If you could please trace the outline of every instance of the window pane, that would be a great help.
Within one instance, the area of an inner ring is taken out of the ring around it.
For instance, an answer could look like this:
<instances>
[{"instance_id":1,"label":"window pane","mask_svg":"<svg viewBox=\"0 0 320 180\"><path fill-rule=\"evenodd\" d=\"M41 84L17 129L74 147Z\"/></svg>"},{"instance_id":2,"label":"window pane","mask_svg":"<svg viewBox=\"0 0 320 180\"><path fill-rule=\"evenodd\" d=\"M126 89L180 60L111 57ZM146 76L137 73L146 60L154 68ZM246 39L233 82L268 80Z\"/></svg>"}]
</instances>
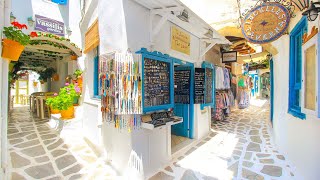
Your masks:
<instances>
[{"instance_id":1,"label":"window pane","mask_svg":"<svg viewBox=\"0 0 320 180\"><path fill-rule=\"evenodd\" d=\"M298 35L296 39L296 50L297 54L296 59L296 64L295 68L296 72L296 77L295 82L300 84L301 82L301 78L302 80L301 76L302 72L301 74L302 67L301 69L302 65L302 42L301 35Z\"/></svg>"},{"instance_id":2,"label":"window pane","mask_svg":"<svg viewBox=\"0 0 320 180\"><path fill-rule=\"evenodd\" d=\"M316 49L315 45L313 45L306 50L305 55L305 99L305 107L306 109L315 110L316 102L316 89L315 85L316 79L316 74L315 70L316 64Z\"/></svg>"},{"instance_id":3,"label":"window pane","mask_svg":"<svg viewBox=\"0 0 320 180\"><path fill-rule=\"evenodd\" d=\"M27 88L27 81L18 81L19 83L19 88Z\"/></svg>"}]
</instances>

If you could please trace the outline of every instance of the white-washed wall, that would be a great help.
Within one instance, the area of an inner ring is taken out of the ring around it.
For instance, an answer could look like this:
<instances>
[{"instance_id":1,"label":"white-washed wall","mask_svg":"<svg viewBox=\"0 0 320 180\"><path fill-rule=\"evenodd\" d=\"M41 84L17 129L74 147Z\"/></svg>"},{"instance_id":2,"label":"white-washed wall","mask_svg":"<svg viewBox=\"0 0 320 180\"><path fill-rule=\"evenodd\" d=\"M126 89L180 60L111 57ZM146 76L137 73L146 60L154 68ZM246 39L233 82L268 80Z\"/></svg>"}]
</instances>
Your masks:
<instances>
[{"instance_id":1,"label":"white-washed wall","mask_svg":"<svg viewBox=\"0 0 320 180\"><path fill-rule=\"evenodd\" d=\"M320 119L315 117L307 116L305 120L298 119L287 113L288 111L289 73L289 35L284 35L272 44L277 48L279 53L274 58L274 113L273 130L275 137L275 141L282 152L286 153L289 160L294 164L298 174L297 174L299 178L314 180L319 179L320 175L319 167L320 161L320 140L319 142L320 134ZM289 32L292 30L301 17L298 13L298 16L292 19L290 25ZM313 23L308 22L308 30L310 34L311 27L318 24L319 18ZM303 177L299 177L300 174Z\"/></svg>"}]
</instances>

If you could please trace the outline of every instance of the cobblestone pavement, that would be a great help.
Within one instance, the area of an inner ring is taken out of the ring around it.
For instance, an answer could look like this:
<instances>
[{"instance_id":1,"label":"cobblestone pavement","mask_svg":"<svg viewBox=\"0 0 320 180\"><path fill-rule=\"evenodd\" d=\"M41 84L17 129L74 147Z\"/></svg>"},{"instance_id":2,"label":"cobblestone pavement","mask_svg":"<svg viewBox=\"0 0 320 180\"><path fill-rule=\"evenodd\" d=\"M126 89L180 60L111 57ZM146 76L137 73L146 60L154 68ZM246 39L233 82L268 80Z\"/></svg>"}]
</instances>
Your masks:
<instances>
[{"instance_id":1,"label":"cobblestone pavement","mask_svg":"<svg viewBox=\"0 0 320 180\"><path fill-rule=\"evenodd\" d=\"M266 179L299 179L293 170L293 166L289 164L285 156L278 151L272 139L271 130L269 120L269 106L259 107L252 106L243 110L234 110L228 119L221 122L212 123L212 131L210 135L187 151L182 155L175 159L164 169L149 179L154 180L162 179L169 180L194 180L239 179L261 180Z\"/></svg>"},{"instance_id":2,"label":"cobblestone pavement","mask_svg":"<svg viewBox=\"0 0 320 180\"><path fill-rule=\"evenodd\" d=\"M102 160L97 157L81 136L81 133L77 134L71 134L63 138L54 130L50 129L47 124L48 120L42 120L32 117L29 111L28 107L16 107L11 113L8 126L9 156L9 160L10 164L9 171L12 180L35 179L57 180L62 179L112 179L116 174L111 167Z\"/></svg>"}]
</instances>

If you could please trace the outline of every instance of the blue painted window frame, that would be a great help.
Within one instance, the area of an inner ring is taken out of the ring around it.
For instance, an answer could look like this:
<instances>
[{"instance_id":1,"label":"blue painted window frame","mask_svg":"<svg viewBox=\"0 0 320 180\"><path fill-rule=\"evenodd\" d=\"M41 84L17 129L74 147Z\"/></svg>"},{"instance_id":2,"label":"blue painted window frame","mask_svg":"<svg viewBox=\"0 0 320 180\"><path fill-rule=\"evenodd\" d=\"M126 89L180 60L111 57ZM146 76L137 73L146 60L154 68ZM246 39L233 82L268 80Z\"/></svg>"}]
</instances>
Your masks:
<instances>
[{"instance_id":1,"label":"blue painted window frame","mask_svg":"<svg viewBox=\"0 0 320 180\"><path fill-rule=\"evenodd\" d=\"M142 101L143 113L146 114L146 113L158 111L172 109L170 108L174 108L174 67L172 59L166 54L162 54L161 52L153 51L155 52L150 52L145 48L141 48L141 50L136 52L137 54L141 54L142 56L141 62L142 66L142 70L141 74L142 78L142 95L144 95L144 59L147 58L154 60L160 61L164 62L169 63L170 73L170 103L168 104L156 106L145 107L144 104L144 96L142 97Z\"/></svg>"},{"instance_id":2,"label":"blue painted window frame","mask_svg":"<svg viewBox=\"0 0 320 180\"><path fill-rule=\"evenodd\" d=\"M69 0L51 0L52 2L60 5L66 5L68 1Z\"/></svg>"},{"instance_id":3,"label":"blue painted window frame","mask_svg":"<svg viewBox=\"0 0 320 180\"><path fill-rule=\"evenodd\" d=\"M215 69L214 65L208 62L204 61L202 64L202 68L207 68L212 69L213 76L212 77L212 83L213 81L212 88L212 102L210 103L205 103L200 105L201 110L202 110L207 106L211 106L209 107L214 108L215 106ZM206 96L206 87L204 91L204 92ZM206 86L206 77L205 79L205 88ZM206 100L206 97L205 98Z\"/></svg>"},{"instance_id":4,"label":"blue painted window frame","mask_svg":"<svg viewBox=\"0 0 320 180\"><path fill-rule=\"evenodd\" d=\"M301 112L300 97L301 86L302 80L302 66L303 68L302 61L302 37L305 32L307 32L308 26L306 17L302 17L301 19L290 33L290 48L289 69L289 87L288 108L288 113L296 117L301 119L305 119L306 115L305 114ZM296 96L299 95L299 97Z\"/></svg>"},{"instance_id":5,"label":"blue painted window frame","mask_svg":"<svg viewBox=\"0 0 320 180\"><path fill-rule=\"evenodd\" d=\"M96 56L94 59L93 74L93 97L96 98L100 99L101 97L99 93L100 86L99 83L99 56Z\"/></svg>"}]
</instances>

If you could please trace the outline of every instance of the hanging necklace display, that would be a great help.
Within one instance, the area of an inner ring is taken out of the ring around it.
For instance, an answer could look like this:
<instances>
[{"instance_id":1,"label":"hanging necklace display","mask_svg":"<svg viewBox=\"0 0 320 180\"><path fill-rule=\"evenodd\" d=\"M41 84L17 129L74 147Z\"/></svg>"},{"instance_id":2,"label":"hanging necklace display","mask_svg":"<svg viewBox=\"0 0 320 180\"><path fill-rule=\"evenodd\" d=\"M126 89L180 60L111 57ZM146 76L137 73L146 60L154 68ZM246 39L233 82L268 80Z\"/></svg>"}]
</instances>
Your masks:
<instances>
[{"instance_id":1,"label":"hanging necklace display","mask_svg":"<svg viewBox=\"0 0 320 180\"><path fill-rule=\"evenodd\" d=\"M141 123L141 119L140 114L142 113L141 94L141 81L140 66L139 57L135 58L131 53L114 53L108 54L100 55L99 60L99 93L101 96L101 103L102 119L107 122L114 123L114 127L121 130L126 128L130 133L131 130L140 128Z\"/></svg>"}]
</instances>

